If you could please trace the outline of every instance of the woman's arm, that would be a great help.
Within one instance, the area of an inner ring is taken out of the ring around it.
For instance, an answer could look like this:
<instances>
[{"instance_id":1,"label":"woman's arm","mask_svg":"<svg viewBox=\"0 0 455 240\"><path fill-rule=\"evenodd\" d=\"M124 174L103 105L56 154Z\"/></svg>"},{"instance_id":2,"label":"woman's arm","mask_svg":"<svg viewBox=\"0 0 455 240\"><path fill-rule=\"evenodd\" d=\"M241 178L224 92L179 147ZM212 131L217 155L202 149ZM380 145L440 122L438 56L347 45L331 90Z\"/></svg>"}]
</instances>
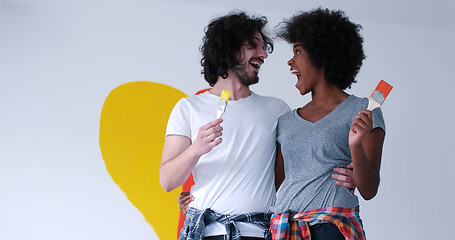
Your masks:
<instances>
[{"instance_id":1,"label":"woman's arm","mask_svg":"<svg viewBox=\"0 0 455 240\"><path fill-rule=\"evenodd\" d=\"M275 172L275 184L276 190L277 192L285 177L284 168L283 156L282 155L281 148L277 146L276 149L276 153Z\"/></svg>"},{"instance_id":2,"label":"woman's arm","mask_svg":"<svg viewBox=\"0 0 455 240\"><path fill-rule=\"evenodd\" d=\"M370 200L377 194L380 178L379 174L381 161L383 144L385 136L385 131L381 128L372 129L373 125L372 120L372 112L367 110L362 110L354 119L349 134L349 145L351 152L355 182L360 193L365 200Z\"/></svg>"}]
</instances>

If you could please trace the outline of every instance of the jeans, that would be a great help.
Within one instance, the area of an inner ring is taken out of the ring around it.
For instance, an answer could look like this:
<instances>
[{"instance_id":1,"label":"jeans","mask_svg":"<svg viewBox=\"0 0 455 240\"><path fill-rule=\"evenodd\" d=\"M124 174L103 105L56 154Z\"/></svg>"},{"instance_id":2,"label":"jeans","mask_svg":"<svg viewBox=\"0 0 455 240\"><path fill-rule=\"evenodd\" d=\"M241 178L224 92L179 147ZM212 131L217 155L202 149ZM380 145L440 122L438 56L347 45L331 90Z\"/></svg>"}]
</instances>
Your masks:
<instances>
[{"instance_id":1,"label":"jeans","mask_svg":"<svg viewBox=\"0 0 455 240\"><path fill-rule=\"evenodd\" d=\"M225 236L226 235L216 235L218 236L214 236L204 237L204 240L222 240L226 239ZM264 238L250 237L241 237L242 240L264 240Z\"/></svg>"},{"instance_id":2,"label":"jeans","mask_svg":"<svg viewBox=\"0 0 455 240\"><path fill-rule=\"evenodd\" d=\"M345 240L345 238L341 232L339 230L336 225L335 225L331 223L323 223L321 224L316 224L312 226L310 226L311 239L314 240Z\"/></svg>"}]
</instances>

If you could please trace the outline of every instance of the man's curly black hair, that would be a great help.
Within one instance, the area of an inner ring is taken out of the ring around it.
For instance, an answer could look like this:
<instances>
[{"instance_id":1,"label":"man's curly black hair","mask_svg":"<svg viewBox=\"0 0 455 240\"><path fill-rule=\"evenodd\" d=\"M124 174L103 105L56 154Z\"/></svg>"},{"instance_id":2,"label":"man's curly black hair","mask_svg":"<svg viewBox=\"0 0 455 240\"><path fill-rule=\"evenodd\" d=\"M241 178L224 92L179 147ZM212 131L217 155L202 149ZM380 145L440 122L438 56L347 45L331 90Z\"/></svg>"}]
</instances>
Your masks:
<instances>
[{"instance_id":1,"label":"man's curly black hair","mask_svg":"<svg viewBox=\"0 0 455 240\"><path fill-rule=\"evenodd\" d=\"M337 86L342 89L350 88L351 84L356 82L355 78L360 69L362 62L365 58L363 47L363 39L360 33L361 26L352 22L345 16L344 12L339 10L333 11L331 10L318 8L309 12L302 12L283 22L277 28L277 36L282 38L292 44L296 42L301 42L311 61L315 67L324 69L324 77L328 82Z\"/></svg>"},{"instance_id":2,"label":"man's curly black hair","mask_svg":"<svg viewBox=\"0 0 455 240\"><path fill-rule=\"evenodd\" d=\"M256 47L253 38L256 31L262 35L264 42L264 48L268 54L273 51L273 41L265 35L263 30L267 22L266 17L251 17L242 12L235 12L219 18L212 20L205 30L205 35L200 50L202 54L201 64L203 68L202 73L206 81L213 87L220 75L224 79L228 77L228 70L239 65L238 54L246 41L251 47Z\"/></svg>"}]
</instances>

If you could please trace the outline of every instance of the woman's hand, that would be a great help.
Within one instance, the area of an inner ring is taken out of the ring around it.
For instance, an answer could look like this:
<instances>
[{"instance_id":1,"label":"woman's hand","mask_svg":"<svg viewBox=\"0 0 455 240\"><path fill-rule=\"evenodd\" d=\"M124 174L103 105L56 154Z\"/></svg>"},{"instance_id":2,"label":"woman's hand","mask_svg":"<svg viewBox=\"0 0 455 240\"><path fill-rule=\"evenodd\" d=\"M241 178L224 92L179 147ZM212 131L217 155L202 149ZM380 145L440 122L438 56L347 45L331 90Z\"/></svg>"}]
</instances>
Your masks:
<instances>
[{"instance_id":1,"label":"woman's hand","mask_svg":"<svg viewBox=\"0 0 455 240\"><path fill-rule=\"evenodd\" d=\"M356 186L359 192L365 200L371 200L377 193L380 180L380 167L382 155L382 150L385 134L384 130L380 127L373 129L372 112L367 110L361 110L358 115L355 116L349 132L349 146L351 153L352 163Z\"/></svg>"},{"instance_id":2,"label":"woman's hand","mask_svg":"<svg viewBox=\"0 0 455 240\"><path fill-rule=\"evenodd\" d=\"M373 125L372 118L372 112L368 110L361 110L358 115L355 116L350 128L349 135L349 146L352 147L360 147L362 144L362 142L372 129Z\"/></svg>"},{"instance_id":3,"label":"woman's hand","mask_svg":"<svg viewBox=\"0 0 455 240\"><path fill-rule=\"evenodd\" d=\"M186 214L189 208L189 204L193 201L194 201L194 196L190 195L190 192L183 192L178 196L178 200L179 208L186 216Z\"/></svg>"}]
</instances>

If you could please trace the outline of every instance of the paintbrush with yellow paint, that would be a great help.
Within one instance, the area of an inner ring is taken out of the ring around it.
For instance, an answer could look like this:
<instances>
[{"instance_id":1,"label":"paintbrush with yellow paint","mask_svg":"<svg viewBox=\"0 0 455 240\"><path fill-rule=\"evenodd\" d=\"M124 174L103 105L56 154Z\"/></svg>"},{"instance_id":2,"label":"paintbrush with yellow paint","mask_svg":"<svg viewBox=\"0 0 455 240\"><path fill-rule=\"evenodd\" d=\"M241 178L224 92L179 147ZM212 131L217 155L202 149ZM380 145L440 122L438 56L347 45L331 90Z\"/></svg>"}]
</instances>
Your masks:
<instances>
[{"instance_id":1,"label":"paintbrush with yellow paint","mask_svg":"<svg viewBox=\"0 0 455 240\"><path fill-rule=\"evenodd\" d=\"M226 109L227 103L230 97L231 93L231 92L224 90L223 89L221 95L217 110L217 119L221 118L223 115Z\"/></svg>"}]
</instances>

